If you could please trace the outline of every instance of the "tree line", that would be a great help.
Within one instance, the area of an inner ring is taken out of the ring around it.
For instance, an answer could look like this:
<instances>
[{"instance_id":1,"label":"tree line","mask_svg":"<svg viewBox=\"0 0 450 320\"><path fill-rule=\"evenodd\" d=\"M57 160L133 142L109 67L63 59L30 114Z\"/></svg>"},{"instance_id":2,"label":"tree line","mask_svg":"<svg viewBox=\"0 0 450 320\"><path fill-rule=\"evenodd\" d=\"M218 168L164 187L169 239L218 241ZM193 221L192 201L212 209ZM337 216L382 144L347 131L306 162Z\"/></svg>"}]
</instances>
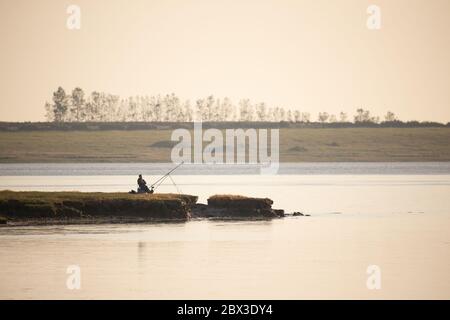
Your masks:
<instances>
[{"instance_id":1,"label":"tree line","mask_svg":"<svg viewBox=\"0 0 450 320\"><path fill-rule=\"evenodd\" d=\"M285 122L306 123L317 122L322 124L329 123L369 123L376 124L386 122L400 122L394 113L389 111L383 118L371 115L370 111L358 108L355 115L351 117L346 112L341 112L337 115L324 112L319 112L317 119L313 119L310 113L297 110L285 109L281 107L268 107L264 102L254 103L247 99L242 99L236 105L228 98L219 99L212 96L196 100L194 104L187 100L182 100L174 94L151 96L138 96L122 98L117 95L95 91L88 95L79 87L74 88L69 94L60 86L53 94L52 102L45 102L46 121L59 123L66 122L191 122L195 120L214 122L238 121L245 122Z\"/></svg>"}]
</instances>

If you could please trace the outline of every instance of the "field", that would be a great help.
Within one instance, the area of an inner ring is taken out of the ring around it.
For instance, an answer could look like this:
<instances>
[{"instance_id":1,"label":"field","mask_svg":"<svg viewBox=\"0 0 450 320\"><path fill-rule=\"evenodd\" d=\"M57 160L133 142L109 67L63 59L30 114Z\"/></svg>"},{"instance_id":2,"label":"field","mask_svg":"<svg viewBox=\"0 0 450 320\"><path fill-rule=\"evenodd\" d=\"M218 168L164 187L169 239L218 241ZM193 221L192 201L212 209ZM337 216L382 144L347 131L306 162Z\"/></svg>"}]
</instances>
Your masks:
<instances>
[{"instance_id":1,"label":"field","mask_svg":"<svg viewBox=\"0 0 450 320\"><path fill-rule=\"evenodd\" d=\"M394 162L409 161L450 161L450 128L442 128L280 128L280 161L285 162L317 162L390 161ZM170 141L172 130L152 130L52 131L32 131L0 132L0 163L27 163L38 162L45 163L55 162L59 163L88 162L169 162L172 147L175 143Z\"/></svg>"}]
</instances>

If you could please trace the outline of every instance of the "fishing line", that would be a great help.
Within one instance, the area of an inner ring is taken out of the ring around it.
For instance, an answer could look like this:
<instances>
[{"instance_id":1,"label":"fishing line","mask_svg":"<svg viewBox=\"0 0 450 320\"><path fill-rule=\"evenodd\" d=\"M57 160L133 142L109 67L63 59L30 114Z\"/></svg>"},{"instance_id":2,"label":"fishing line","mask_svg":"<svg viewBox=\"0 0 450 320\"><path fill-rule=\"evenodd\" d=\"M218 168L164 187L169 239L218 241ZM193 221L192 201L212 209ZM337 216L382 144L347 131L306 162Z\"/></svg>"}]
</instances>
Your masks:
<instances>
[{"instance_id":1,"label":"fishing line","mask_svg":"<svg viewBox=\"0 0 450 320\"><path fill-rule=\"evenodd\" d=\"M170 178L176 187L178 191L178 188L173 180L170 175L171 173L183 164L184 164L184 161L181 162L181 163L176 166L167 173L164 175L151 185L152 190L156 190L164 181L167 177L171 177Z\"/></svg>"}]
</instances>

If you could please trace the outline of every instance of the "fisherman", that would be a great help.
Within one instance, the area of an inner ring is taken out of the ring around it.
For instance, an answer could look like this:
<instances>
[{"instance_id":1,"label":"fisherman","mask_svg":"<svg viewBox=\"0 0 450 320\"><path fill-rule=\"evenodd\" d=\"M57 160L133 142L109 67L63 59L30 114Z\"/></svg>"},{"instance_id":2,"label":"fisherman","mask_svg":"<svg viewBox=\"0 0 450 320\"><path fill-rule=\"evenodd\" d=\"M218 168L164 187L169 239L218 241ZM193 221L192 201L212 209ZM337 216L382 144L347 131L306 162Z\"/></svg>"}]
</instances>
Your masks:
<instances>
[{"instance_id":1,"label":"fisherman","mask_svg":"<svg viewBox=\"0 0 450 320\"><path fill-rule=\"evenodd\" d=\"M146 182L142 177L142 174L139 174L139 177L137 181L138 187L138 193L153 193L153 187L152 190L149 189Z\"/></svg>"},{"instance_id":2,"label":"fisherman","mask_svg":"<svg viewBox=\"0 0 450 320\"><path fill-rule=\"evenodd\" d=\"M150 190L148 187L145 180L143 179L141 174L139 174L139 177L137 181L138 185L138 187L137 192L133 190L132 189L129 193L133 194L140 193L148 193L153 194L156 188L158 188L165 179L170 176L170 174L174 171L184 163L184 161L180 163L164 175L151 185ZM175 184L173 180L171 181Z\"/></svg>"}]
</instances>

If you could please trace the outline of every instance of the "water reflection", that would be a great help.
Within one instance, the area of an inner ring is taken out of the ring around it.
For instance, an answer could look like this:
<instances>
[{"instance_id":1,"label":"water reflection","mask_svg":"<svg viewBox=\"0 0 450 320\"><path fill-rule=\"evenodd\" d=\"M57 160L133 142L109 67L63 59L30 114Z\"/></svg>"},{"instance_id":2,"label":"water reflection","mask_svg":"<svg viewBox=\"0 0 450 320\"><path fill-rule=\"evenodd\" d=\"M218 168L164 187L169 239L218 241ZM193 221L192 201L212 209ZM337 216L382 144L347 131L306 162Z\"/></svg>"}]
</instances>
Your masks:
<instances>
[{"instance_id":1,"label":"water reflection","mask_svg":"<svg viewBox=\"0 0 450 320\"><path fill-rule=\"evenodd\" d=\"M446 281L450 267L450 233L449 176L336 176L330 177L279 176L275 177L255 177L244 185L240 184L236 177L220 177L226 186L211 186L203 184L203 177L191 180L190 193L198 194L203 198L212 193L237 193L274 198L276 208L309 213L311 217L296 217L271 220L241 221L195 220L184 223L80 225L60 226L0 227L0 298L65 299L81 298L94 299L110 298L163 299L233 299L394 298L450 298L450 283ZM83 277L83 290L75 292L66 289L66 267L72 264L81 265ZM373 264L379 265L383 273L383 290L373 292L366 289L366 267Z\"/></svg>"}]
</instances>

